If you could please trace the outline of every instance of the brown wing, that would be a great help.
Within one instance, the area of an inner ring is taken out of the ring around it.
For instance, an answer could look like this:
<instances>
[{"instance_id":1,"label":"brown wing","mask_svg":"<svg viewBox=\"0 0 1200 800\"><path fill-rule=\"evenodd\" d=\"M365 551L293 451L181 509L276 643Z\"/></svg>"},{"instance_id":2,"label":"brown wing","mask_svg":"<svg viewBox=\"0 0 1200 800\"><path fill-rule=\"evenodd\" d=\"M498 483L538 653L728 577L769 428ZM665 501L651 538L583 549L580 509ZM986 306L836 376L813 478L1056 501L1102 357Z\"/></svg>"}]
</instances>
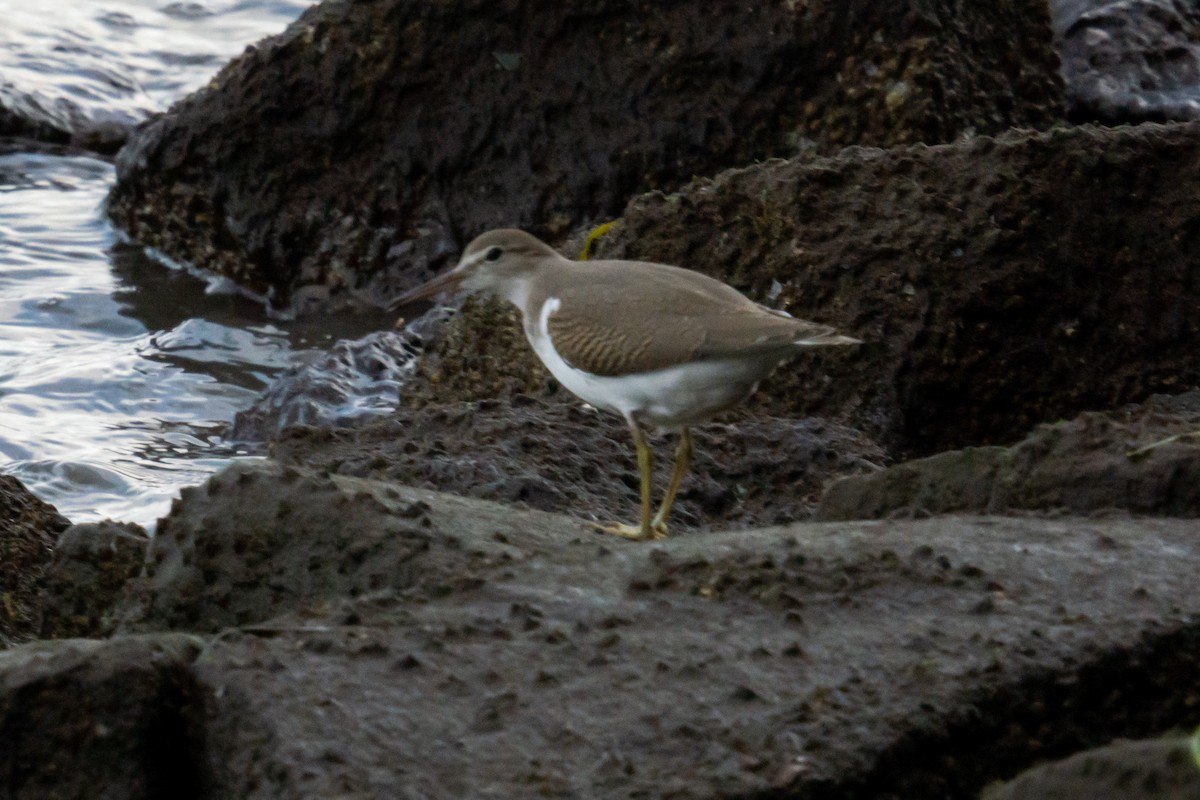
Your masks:
<instances>
[{"instance_id":1,"label":"brown wing","mask_svg":"<svg viewBox=\"0 0 1200 800\"><path fill-rule=\"evenodd\" d=\"M545 297L559 297L562 306L548 319L548 331L556 350L569 364L591 373L608 376L651 371L693 361L756 353L779 352L782 357L799 339L828 333L832 329L790 317L757 304L723 283L694 272L673 267L635 262L590 262L565 269L542 285Z\"/></svg>"}]
</instances>

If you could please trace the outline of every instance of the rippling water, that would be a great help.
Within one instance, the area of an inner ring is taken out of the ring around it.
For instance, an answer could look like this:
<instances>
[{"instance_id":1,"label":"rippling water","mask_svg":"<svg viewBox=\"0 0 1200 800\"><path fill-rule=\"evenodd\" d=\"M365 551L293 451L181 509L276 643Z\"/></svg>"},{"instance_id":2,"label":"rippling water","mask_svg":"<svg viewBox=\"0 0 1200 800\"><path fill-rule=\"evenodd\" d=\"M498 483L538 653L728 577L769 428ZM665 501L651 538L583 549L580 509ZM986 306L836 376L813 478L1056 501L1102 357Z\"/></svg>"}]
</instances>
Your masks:
<instances>
[{"instance_id":1,"label":"rippling water","mask_svg":"<svg viewBox=\"0 0 1200 800\"><path fill-rule=\"evenodd\" d=\"M225 62L262 37L279 32L310 3L291 0L175 0L0 0L0 101L33 117L75 129L81 120L127 123L141 119L151 111L164 110L176 99L206 83Z\"/></svg>"},{"instance_id":2,"label":"rippling water","mask_svg":"<svg viewBox=\"0 0 1200 800\"><path fill-rule=\"evenodd\" d=\"M295 356L288 335L264 319L260 307L235 295L208 296L201 280L150 261L136 248L120 245L100 210L114 173L107 163L89 158L16 154L0 157L0 465L75 521L107 517L149 522L162 512L180 485L195 483L236 453L214 432L262 389L270 375L289 365Z\"/></svg>"},{"instance_id":3,"label":"rippling water","mask_svg":"<svg viewBox=\"0 0 1200 800\"><path fill-rule=\"evenodd\" d=\"M75 522L109 517L149 524L164 512L181 486L195 484L233 458L250 455L224 442L221 433L235 412L249 404L274 375L334 341L331 333L270 320L260 305L185 272L149 260L139 248L122 242L103 216L102 204L114 178L109 162L81 155L51 155L10 147L0 158L0 470L13 474ZM207 81L226 59L260 37L281 30L307 4L279 2L198 3L77 0L72 3L0 2L0 101L13 108L13 97L47 112L102 118L142 117Z\"/></svg>"}]
</instances>

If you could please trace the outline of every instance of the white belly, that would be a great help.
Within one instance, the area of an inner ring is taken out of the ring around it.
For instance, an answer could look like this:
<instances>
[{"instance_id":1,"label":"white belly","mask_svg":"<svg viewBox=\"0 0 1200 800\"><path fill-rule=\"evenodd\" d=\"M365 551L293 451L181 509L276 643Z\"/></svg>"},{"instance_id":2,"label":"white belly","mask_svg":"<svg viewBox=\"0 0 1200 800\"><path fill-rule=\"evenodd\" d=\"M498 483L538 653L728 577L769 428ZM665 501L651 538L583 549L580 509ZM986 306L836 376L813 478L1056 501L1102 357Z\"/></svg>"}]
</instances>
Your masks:
<instances>
[{"instance_id":1,"label":"white belly","mask_svg":"<svg viewBox=\"0 0 1200 800\"><path fill-rule=\"evenodd\" d=\"M775 364L764 364L756 360L698 361L653 371L620 376L602 376L580 370L567 363L553 347L547 324L549 317L558 307L557 299L549 299L541 310L536 328L525 326L528 340L538 356L555 378L568 390L593 406L619 414L626 418L669 429L701 422L739 402L753 392L759 379Z\"/></svg>"}]
</instances>

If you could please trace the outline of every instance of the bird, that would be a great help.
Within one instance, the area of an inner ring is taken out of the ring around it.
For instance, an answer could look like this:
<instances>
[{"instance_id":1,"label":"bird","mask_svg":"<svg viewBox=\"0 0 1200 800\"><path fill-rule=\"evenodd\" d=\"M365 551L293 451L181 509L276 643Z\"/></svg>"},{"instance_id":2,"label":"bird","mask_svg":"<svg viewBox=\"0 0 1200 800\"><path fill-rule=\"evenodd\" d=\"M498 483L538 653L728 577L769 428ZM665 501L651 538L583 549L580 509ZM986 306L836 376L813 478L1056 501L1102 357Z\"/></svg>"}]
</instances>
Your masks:
<instances>
[{"instance_id":1,"label":"bird","mask_svg":"<svg viewBox=\"0 0 1200 800\"><path fill-rule=\"evenodd\" d=\"M622 416L634 441L640 480L640 517L637 525L592 523L598 530L632 540L664 539L668 534L668 518L694 452L690 428L748 399L762 380L787 358L808 347L861 344L860 340L839 334L830 326L803 320L753 301L729 285L692 269L658 263L623 260L571 260L528 232L516 229L495 229L479 235L467 245L456 266L394 299L387 307L393 312L417 301L457 292L500 297L519 309L524 333L535 354L559 383L590 406ZM652 454L646 438L645 428L680 431L672 475L658 510L652 514Z\"/></svg>"}]
</instances>

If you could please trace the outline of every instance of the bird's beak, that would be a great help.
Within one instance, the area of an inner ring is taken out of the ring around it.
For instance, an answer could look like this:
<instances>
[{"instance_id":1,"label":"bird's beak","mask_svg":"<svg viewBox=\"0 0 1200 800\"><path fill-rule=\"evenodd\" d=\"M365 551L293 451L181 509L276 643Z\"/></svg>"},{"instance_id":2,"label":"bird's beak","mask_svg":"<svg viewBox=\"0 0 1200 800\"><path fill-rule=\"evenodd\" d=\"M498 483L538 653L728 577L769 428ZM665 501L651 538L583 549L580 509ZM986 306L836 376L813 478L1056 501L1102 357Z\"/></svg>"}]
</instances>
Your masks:
<instances>
[{"instance_id":1,"label":"bird's beak","mask_svg":"<svg viewBox=\"0 0 1200 800\"><path fill-rule=\"evenodd\" d=\"M389 303L387 311L395 311L417 301L427 299L443 293L452 292L459 287L466 275L456 267L404 293Z\"/></svg>"}]
</instances>

